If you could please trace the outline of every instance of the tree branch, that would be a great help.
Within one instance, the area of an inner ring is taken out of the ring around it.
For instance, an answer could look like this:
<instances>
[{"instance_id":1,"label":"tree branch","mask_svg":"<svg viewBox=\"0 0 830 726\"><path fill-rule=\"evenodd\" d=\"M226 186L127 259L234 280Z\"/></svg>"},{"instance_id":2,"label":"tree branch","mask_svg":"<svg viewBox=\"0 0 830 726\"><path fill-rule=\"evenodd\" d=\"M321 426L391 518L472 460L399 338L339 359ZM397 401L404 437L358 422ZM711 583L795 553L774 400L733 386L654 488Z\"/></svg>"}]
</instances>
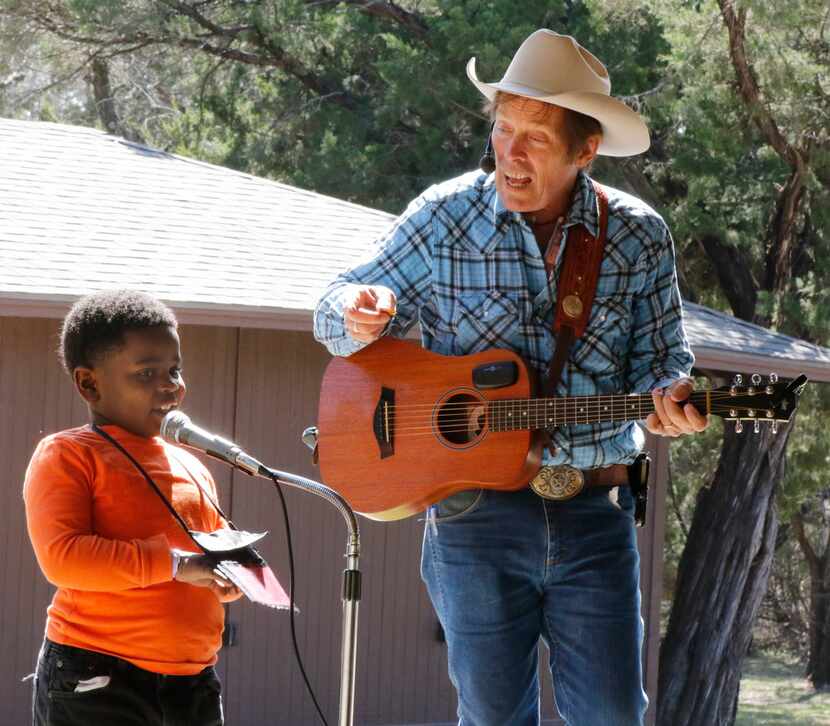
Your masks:
<instances>
[{"instance_id":1,"label":"tree branch","mask_svg":"<svg viewBox=\"0 0 830 726\"><path fill-rule=\"evenodd\" d=\"M801 512L795 512L791 518L791 525L800 548L805 557L811 573L811 577L817 582L820 578L820 562L818 557L805 533L803 518Z\"/></svg>"},{"instance_id":2,"label":"tree branch","mask_svg":"<svg viewBox=\"0 0 830 726\"><path fill-rule=\"evenodd\" d=\"M757 284L752 275L749 263L741 249L724 243L719 236L712 234L705 234L699 241L707 256L711 261L719 281L720 287L729 302L735 316L746 321L753 321L757 300Z\"/></svg>"},{"instance_id":3,"label":"tree branch","mask_svg":"<svg viewBox=\"0 0 830 726\"><path fill-rule=\"evenodd\" d=\"M753 120L765 139L791 168L798 166L800 153L785 138L764 102L754 71L747 58L745 47L746 8L741 8L736 15L734 7L734 0L718 0L724 22L728 30L730 55L737 78L739 90Z\"/></svg>"},{"instance_id":4,"label":"tree branch","mask_svg":"<svg viewBox=\"0 0 830 726\"><path fill-rule=\"evenodd\" d=\"M767 237L771 242L768 247L765 264L765 289L777 292L783 292L792 275L792 258L795 245L795 229L797 218L805 188L805 170L801 156L796 154L796 165L776 200L775 208L771 217Z\"/></svg>"},{"instance_id":5,"label":"tree branch","mask_svg":"<svg viewBox=\"0 0 830 726\"><path fill-rule=\"evenodd\" d=\"M341 4L357 8L361 13L394 22L411 32L420 39L425 39L428 34L428 25L421 15L407 10L392 2L384 2L380 0L303 0L308 6L335 6Z\"/></svg>"}]
</instances>

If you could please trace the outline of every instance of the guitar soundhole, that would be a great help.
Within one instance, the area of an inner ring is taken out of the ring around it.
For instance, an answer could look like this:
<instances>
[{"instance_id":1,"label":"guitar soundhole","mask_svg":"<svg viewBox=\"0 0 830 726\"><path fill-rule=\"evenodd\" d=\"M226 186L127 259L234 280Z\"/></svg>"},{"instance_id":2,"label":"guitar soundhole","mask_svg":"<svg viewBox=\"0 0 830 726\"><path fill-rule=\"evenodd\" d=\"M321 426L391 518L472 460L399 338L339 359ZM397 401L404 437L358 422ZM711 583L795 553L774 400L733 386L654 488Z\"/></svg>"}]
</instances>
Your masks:
<instances>
[{"instance_id":1,"label":"guitar soundhole","mask_svg":"<svg viewBox=\"0 0 830 726\"><path fill-rule=\"evenodd\" d=\"M485 433L486 425L486 408L484 402L475 396L465 393L459 393L448 397L440 402L435 422L440 435L447 445L463 448L477 443Z\"/></svg>"}]
</instances>

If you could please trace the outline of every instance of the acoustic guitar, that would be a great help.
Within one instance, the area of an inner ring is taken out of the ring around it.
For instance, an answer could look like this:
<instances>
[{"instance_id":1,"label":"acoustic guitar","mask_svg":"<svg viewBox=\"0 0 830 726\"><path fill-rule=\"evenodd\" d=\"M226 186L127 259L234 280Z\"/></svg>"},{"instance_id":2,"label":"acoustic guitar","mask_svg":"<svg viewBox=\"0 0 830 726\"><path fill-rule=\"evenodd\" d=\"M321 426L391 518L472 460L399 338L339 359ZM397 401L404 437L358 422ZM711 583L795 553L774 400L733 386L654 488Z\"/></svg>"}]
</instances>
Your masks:
<instances>
[{"instance_id":1,"label":"acoustic guitar","mask_svg":"<svg viewBox=\"0 0 830 726\"><path fill-rule=\"evenodd\" d=\"M394 520L411 516L452 493L471 488L515 490L525 487L539 469L542 446L541 429L551 426L641 420L654 410L651 394L533 398L533 373L518 354L498 348L466 356L443 356L426 350L412 342L384 337L349 357L335 357L328 365L322 381L318 420L318 454L323 482L340 493L357 512L376 520ZM764 385L756 373L749 387L735 385L694 392L689 400L700 412L735 421L738 432L750 420L756 431L763 420L775 427L791 418L806 379L804 375L786 385L773 376Z\"/></svg>"}]
</instances>

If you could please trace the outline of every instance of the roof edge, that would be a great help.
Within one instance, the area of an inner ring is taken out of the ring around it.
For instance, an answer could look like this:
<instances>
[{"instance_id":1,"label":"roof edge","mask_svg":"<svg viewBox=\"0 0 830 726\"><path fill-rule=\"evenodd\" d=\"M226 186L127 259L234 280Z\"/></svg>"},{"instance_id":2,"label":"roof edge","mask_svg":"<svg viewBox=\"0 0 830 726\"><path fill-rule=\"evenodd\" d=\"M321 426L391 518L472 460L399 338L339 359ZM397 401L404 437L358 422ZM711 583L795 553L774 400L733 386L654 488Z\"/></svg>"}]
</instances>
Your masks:
<instances>
[{"instance_id":1,"label":"roof edge","mask_svg":"<svg viewBox=\"0 0 830 726\"><path fill-rule=\"evenodd\" d=\"M826 383L830 382L830 365L823 361L793 360L776 356L747 353L737 353L709 347L692 345L692 350L695 356L695 368L717 370L730 372L755 373L766 375L777 373L779 377L792 379L803 373L810 381Z\"/></svg>"},{"instance_id":2,"label":"roof edge","mask_svg":"<svg viewBox=\"0 0 830 726\"><path fill-rule=\"evenodd\" d=\"M313 322L312 311L280 308L183 302L161 298L175 313L180 324L300 331L311 331ZM0 292L0 317L27 317L57 319L62 319L79 296L61 295L41 296L18 294L11 295Z\"/></svg>"}]
</instances>

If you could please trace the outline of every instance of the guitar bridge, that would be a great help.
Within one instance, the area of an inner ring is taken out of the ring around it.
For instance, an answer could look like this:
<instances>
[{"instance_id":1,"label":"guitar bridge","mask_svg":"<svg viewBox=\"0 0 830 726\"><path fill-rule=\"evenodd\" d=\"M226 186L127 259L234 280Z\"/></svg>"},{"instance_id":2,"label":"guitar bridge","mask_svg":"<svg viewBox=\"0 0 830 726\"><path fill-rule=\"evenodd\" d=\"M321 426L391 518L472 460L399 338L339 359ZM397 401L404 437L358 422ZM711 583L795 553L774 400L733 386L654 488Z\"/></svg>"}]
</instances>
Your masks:
<instances>
[{"instance_id":1,"label":"guitar bridge","mask_svg":"<svg viewBox=\"0 0 830 726\"><path fill-rule=\"evenodd\" d=\"M381 460L394 454L394 409L395 393L393 389L382 387L380 397L374 413L373 422L374 434L380 450Z\"/></svg>"}]
</instances>

